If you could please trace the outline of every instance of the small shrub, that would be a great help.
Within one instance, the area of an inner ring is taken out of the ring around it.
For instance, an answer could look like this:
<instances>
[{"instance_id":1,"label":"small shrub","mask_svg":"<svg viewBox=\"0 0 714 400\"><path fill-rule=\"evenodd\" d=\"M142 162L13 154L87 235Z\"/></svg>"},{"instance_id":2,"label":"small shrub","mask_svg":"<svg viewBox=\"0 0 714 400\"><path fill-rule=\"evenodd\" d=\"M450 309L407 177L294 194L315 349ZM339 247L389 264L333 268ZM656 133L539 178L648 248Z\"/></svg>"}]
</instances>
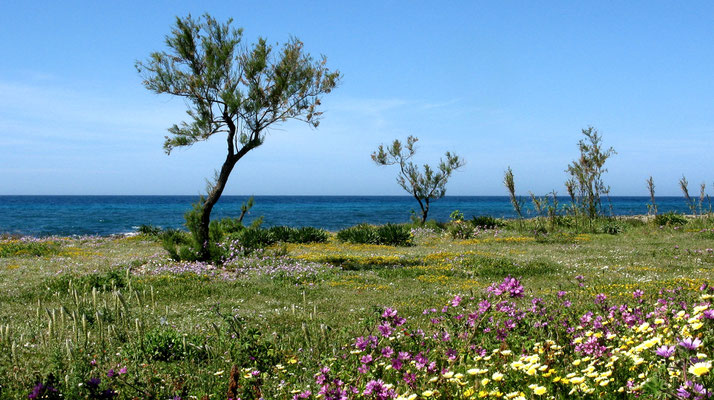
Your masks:
<instances>
[{"instance_id":1,"label":"small shrub","mask_svg":"<svg viewBox=\"0 0 714 400\"><path fill-rule=\"evenodd\" d=\"M246 228L243 224L239 219L231 218L223 218L223 219L211 221L209 228L212 231L220 232L220 236L226 235L239 232Z\"/></svg>"},{"instance_id":2,"label":"small shrub","mask_svg":"<svg viewBox=\"0 0 714 400\"><path fill-rule=\"evenodd\" d=\"M292 227L284 226L275 226L268 229L269 233L276 242L285 242L289 243L294 241L297 234L297 229Z\"/></svg>"},{"instance_id":3,"label":"small shrub","mask_svg":"<svg viewBox=\"0 0 714 400\"><path fill-rule=\"evenodd\" d=\"M506 225L505 222L488 215L482 216L474 216L470 222L473 226L485 229L494 229L502 227Z\"/></svg>"},{"instance_id":4,"label":"small shrub","mask_svg":"<svg viewBox=\"0 0 714 400\"><path fill-rule=\"evenodd\" d=\"M312 227L301 227L296 230L295 235L292 241L294 243L323 243L327 242L329 238L329 234L325 230Z\"/></svg>"},{"instance_id":5,"label":"small shrub","mask_svg":"<svg viewBox=\"0 0 714 400\"><path fill-rule=\"evenodd\" d=\"M376 232L378 244L394 246L410 246L412 243L412 236L410 228L406 225L387 224L377 228Z\"/></svg>"},{"instance_id":6,"label":"small shrub","mask_svg":"<svg viewBox=\"0 0 714 400\"><path fill-rule=\"evenodd\" d=\"M601 228L602 232L608 234L612 235L616 235L623 232L625 227L621 224L615 221L608 221L604 223L603 223Z\"/></svg>"},{"instance_id":7,"label":"small shrub","mask_svg":"<svg viewBox=\"0 0 714 400\"><path fill-rule=\"evenodd\" d=\"M459 221L455 221L447 226L447 230L452 239L465 239L470 238L474 235L475 231L474 226L469 222Z\"/></svg>"},{"instance_id":8,"label":"small shrub","mask_svg":"<svg viewBox=\"0 0 714 400\"><path fill-rule=\"evenodd\" d=\"M145 224L141 224L138 228L137 232L141 235L142 235L153 238L159 238L162 233L162 229L159 227Z\"/></svg>"},{"instance_id":9,"label":"small shrub","mask_svg":"<svg viewBox=\"0 0 714 400\"><path fill-rule=\"evenodd\" d=\"M145 334L142 341L139 346L135 351L144 359L148 361L160 361L169 362L188 359L193 361L198 360L205 360L208 355L206 351L203 337L198 335L183 335L171 328L155 328Z\"/></svg>"},{"instance_id":10,"label":"small shrub","mask_svg":"<svg viewBox=\"0 0 714 400\"><path fill-rule=\"evenodd\" d=\"M118 270L110 270L106 272L99 272L78 276L70 274L64 274L50 278L46 285L54 292L66 293L69 290L70 284L80 292L91 292L93 288L100 289L124 288L127 284L126 274L122 271Z\"/></svg>"},{"instance_id":11,"label":"small shrub","mask_svg":"<svg viewBox=\"0 0 714 400\"><path fill-rule=\"evenodd\" d=\"M166 229L160 236L162 242L162 246L169 254L169 255L174 261L185 260L181 255L186 255L186 249L191 243L190 237L188 233L177 229ZM178 254L182 252L185 254Z\"/></svg>"},{"instance_id":12,"label":"small shrub","mask_svg":"<svg viewBox=\"0 0 714 400\"><path fill-rule=\"evenodd\" d=\"M244 248L248 252L258 249L264 248L276 242L273 236L269 230L258 228L260 227L251 227L245 229L233 237L237 240L238 244Z\"/></svg>"},{"instance_id":13,"label":"small shrub","mask_svg":"<svg viewBox=\"0 0 714 400\"><path fill-rule=\"evenodd\" d=\"M378 238L376 227L366 224L361 224L341 230L337 233L337 238L339 241L357 244L377 244Z\"/></svg>"},{"instance_id":14,"label":"small shrub","mask_svg":"<svg viewBox=\"0 0 714 400\"><path fill-rule=\"evenodd\" d=\"M659 214L655 216L654 221L655 225L663 226L674 225L684 225L688 223L688 220L683 215L672 212L667 212L669 213Z\"/></svg>"}]
</instances>

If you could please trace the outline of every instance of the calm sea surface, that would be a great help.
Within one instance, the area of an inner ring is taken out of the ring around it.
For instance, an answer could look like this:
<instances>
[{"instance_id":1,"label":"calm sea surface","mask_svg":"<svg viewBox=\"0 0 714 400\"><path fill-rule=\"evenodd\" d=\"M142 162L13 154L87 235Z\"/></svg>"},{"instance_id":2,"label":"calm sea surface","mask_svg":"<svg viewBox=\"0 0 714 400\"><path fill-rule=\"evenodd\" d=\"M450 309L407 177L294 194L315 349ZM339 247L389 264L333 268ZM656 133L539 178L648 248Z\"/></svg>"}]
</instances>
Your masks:
<instances>
[{"instance_id":1,"label":"calm sea surface","mask_svg":"<svg viewBox=\"0 0 714 400\"><path fill-rule=\"evenodd\" d=\"M183 213L190 209L197 196L0 196L0 233L8 233L39 236L52 235L108 235L134 232L140 224L146 224L169 228L179 228L183 226ZM413 198L405 196L255 196L255 205L247 216L246 222L263 215L265 225L314 226L334 231L363 222L376 224L405 222L409 220L411 210L418 210L418 204ZM429 217L441 221L446 221L452 211L458 209L468 218L479 215L513 218L515 215L507 196L448 196L432 203ZM612 197L613 214L620 215L647 214L648 197ZM248 196L222 196L212 215L213 218L236 217L240 215L240 206ZM660 212L688 212L687 205L681 197L662 197L656 199ZM563 197L560 204L565 204L570 201Z\"/></svg>"}]
</instances>

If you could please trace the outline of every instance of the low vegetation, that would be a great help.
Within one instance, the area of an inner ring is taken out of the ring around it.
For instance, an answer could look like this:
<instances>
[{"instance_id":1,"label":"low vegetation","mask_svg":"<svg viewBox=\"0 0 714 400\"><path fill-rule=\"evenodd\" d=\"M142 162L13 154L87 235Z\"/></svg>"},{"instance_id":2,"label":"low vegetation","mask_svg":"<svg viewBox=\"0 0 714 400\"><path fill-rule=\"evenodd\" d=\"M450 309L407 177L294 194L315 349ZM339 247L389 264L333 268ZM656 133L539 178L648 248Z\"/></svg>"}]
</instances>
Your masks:
<instances>
[{"instance_id":1,"label":"low vegetation","mask_svg":"<svg viewBox=\"0 0 714 400\"><path fill-rule=\"evenodd\" d=\"M138 236L122 238L2 238L0 250L32 243L37 252L5 251L0 260L0 398L208 398L223 399L292 398L418 399L485 398L705 398L714 386L711 362L714 333L711 280L714 265L714 219L708 216L687 217L664 214L655 217L594 219L592 232L582 232L571 216L560 215L553 224L535 220L498 220L486 216L468 219L456 212L447 224L359 226L334 234L312 229L243 227L224 234L222 262L176 261L161 246L166 237L189 235L184 232L144 228ZM268 239L246 252L240 239L248 231Z\"/></svg>"}]
</instances>

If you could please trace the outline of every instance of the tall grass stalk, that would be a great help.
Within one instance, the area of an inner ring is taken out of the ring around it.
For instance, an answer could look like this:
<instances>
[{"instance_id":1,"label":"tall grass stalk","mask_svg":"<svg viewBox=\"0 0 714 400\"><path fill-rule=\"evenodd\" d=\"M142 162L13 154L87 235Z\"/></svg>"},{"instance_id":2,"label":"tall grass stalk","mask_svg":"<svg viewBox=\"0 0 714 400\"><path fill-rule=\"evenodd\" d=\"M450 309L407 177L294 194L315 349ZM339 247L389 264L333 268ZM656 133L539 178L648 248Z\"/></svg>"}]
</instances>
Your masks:
<instances>
[{"instance_id":1,"label":"tall grass stalk","mask_svg":"<svg viewBox=\"0 0 714 400\"><path fill-rule=\"evenodd\" d=\"M522 200L517 197L515 193L515 189L514 176L511 167L509 166L506 171L504 175L504 180L503 182L509 193L509 197L515 211L518 216L519 222L519 229L522 230L523 226L522 204Z\"/></svg>"},{"instance_id":2,"label":"tall grass stalk","mask_svg":"<svg viewBox=\"0 0 714 400\"><path fill-rule=\"evenodd\" d=\"M682 176L682 177L679 182L681 190L682 190L685 200L687 203L689 207L692 214L693 215L697 214L696 213L696 207L690 196L688 189L688 182L685 176Z\"/></svg>"},{"instance_id":3,"label":"tall grass stalk","mask_svg":"<svg viewBox=\"0 0 714 400\"><path fill-rule=\"evenodd\" d=\"M657 214L657 206L655 200L655 186L652 175L647 180L647 186L650 196L651 203L647 205L648 210L648 214L650 214L656 216Z\"/></svg>"}]
</instances>

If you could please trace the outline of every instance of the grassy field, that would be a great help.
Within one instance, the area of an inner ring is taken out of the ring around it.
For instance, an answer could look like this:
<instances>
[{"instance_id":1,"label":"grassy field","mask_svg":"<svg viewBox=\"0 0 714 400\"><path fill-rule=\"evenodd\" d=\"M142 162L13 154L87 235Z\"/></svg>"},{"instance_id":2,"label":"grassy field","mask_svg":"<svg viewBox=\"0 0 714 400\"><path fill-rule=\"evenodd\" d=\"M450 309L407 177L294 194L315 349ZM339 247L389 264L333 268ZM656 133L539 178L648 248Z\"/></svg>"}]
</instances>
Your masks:
<instances>
[{"instance_id":1,"label":"grassy field","mask_svg":"<svg viewBox=\"0 0 714 400\"><path fill-rule=\"evenodd\" d=\"M463 241L429 229L414 229L414 246L400 247L338 243L333 236L328 243L276 245L223 266L170 261L159 242L146 236L119 238L48 238L33 240L13 238L0 239L0 398L126 398L195 399L258 398L569 398L575 396L598 398L704 396L714 388L711 370L714 322L710 307L712 291L705 284L714 277L714 221L700 218L681 226L659 226L637 220L619 221L619 234L562 232L535 236L510 227L484 231ZM660 353L672 346L673 355Z\"/></svg>"}]
</instances>

